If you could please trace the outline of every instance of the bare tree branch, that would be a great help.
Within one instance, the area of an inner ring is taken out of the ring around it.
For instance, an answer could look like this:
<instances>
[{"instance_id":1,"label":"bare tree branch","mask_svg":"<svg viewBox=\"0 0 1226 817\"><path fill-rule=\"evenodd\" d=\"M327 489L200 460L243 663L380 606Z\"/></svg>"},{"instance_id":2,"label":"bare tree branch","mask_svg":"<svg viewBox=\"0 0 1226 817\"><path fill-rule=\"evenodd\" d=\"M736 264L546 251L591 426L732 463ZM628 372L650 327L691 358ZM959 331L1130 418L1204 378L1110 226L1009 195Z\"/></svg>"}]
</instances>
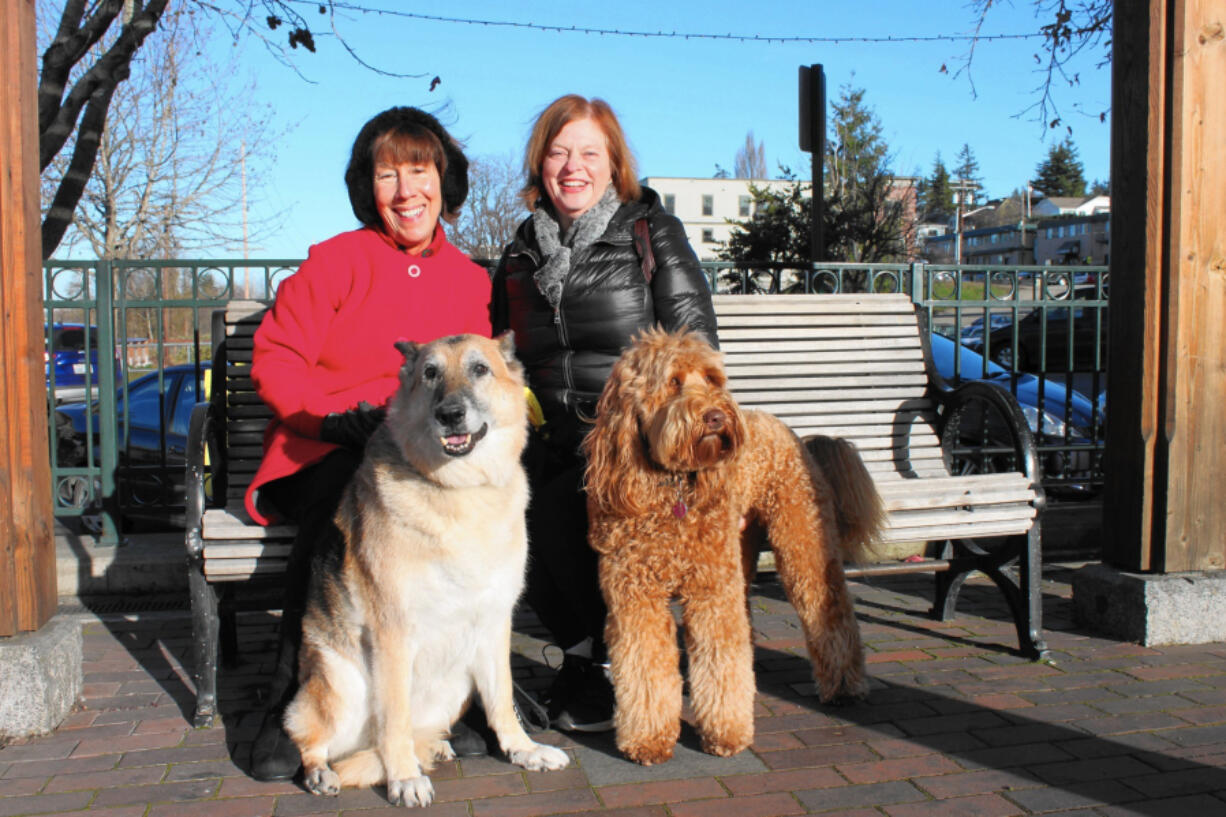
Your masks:
<instances>
[{"instance_id":1,"label":"bare tree branch","mask_svg":"<svg viewBox=\"0 0 1226 817\"><path fill-rule=\"evenodd\" d=\"M1034 90L1037 100L1018 114L1030 113L1046 128L1054 128L1063 123L1058 102L1058 91L1061 86L1074 87L1080 83L1080 74L1068 70L1076 57L1093 48L1103 48L1098 67L1109 64L1111 56L1111 28L1114 0L1033 0L1037 16L1050 21L1039 27L1045 39L1042 51L1033 55L1041 78ZM975 37L967 54L961 58L962 65L954 75L966 74L974 96L975 91L971 70L979 34L987 17L998 4L997 0L973 0L970 4L975 22L974 31ZM1094 113L1101 121L1107 116L1107 110Z\"/></svg>"}]
</instances>

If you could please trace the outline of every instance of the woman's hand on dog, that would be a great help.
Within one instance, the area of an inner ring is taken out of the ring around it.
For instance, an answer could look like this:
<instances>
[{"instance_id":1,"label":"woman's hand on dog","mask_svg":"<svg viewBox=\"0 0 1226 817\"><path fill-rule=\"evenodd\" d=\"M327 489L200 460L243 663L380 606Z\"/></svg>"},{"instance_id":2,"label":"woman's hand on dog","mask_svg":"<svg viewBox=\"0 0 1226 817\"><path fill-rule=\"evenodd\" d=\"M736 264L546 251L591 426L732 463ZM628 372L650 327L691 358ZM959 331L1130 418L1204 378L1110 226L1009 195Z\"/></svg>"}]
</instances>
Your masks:
<instances>
[{"instance_id":1,"label":"woman's hand on dog","mask_svg":"<svg viewBox=\"0 0 1226 817\"><path fill-rule=\"evenodd\" d=\"M385 419L386 409L380 406L375 406L363 400L358 406L345 412L331 413L326 416L321 424L320 435L321 440L358 451L364 450L367 442L375 430Z\"/></svg>"}]
</instances>

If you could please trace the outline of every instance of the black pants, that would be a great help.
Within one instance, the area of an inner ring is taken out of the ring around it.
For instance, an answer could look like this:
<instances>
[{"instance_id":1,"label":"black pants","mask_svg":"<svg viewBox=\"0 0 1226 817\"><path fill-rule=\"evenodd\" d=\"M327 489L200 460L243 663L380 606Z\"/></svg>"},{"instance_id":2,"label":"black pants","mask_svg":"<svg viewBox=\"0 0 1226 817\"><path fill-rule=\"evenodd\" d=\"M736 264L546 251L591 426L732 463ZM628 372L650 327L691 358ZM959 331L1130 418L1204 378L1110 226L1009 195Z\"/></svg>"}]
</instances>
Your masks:
<instances>
[{"instance_id":1,"label":"black pants","mask_svg":"<svg viewBox=\"0 0 1226 817\"><path fill-rule=\"evenodd\" d=\"M532 490L528 515L529 555L525 597L557 645L566 649L591 636L594 642L593 658L604 660L604 623L607 610L599 587L596 554L588 545L586 499L583 489L584 461L580 455L560 452L533 434L525 459Z\"/></svg>"},{"instance_id":2,"label":"black pants","mask_svg":"<svg viewBox=\"0 0 1226 817\"><path fill-rule=\"evenodd\" d=\"M268 483L260 488L260 503L266 502L284 519L297 524L298 528L288 560L284 583L284 594L277 662L268 692L268 706L275 709L287 705L297 691L297 662L302 633L302 622L311 581L313 562L339 550L341 535L333 521L341 496L361 462L362 454L345 448L339 448L320 461L294 474Z\"/></svg>"}]
</instances>

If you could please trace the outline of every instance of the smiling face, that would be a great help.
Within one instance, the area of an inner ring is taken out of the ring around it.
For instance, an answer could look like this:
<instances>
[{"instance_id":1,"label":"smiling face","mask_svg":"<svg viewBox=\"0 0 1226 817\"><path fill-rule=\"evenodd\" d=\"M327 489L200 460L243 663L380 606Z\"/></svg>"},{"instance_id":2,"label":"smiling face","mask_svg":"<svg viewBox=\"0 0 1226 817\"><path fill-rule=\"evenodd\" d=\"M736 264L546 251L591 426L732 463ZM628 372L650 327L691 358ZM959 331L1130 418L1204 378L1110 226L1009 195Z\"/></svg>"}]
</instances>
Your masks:
<instances>
[{"instance_id":1,"label":"smiling face","mask_svg":"<svg viewBox=\"0 0 1226 817\"><path fill-rule=\"evenodd\" d=\"M373 173L373 189L376 208L388 235L411 254L419 254L430 244L441 213L442 206L441 181L437 168L433 162L425 161L395 162L376 160Z\"/></svg>"},{"instance_id":2,"label":"smiling face","mask_svg":"<svg viewBox=\"0 0 1226 817\"><path fill-rule=\"evenodd\" d=\"M591 118L575 119L565 125L549 144L542 163L541 174L543 185L559 219L560 226L565 229L600 200L612 180L612 165L606 137L599 125Z\"/></svg>"}]
</instances>

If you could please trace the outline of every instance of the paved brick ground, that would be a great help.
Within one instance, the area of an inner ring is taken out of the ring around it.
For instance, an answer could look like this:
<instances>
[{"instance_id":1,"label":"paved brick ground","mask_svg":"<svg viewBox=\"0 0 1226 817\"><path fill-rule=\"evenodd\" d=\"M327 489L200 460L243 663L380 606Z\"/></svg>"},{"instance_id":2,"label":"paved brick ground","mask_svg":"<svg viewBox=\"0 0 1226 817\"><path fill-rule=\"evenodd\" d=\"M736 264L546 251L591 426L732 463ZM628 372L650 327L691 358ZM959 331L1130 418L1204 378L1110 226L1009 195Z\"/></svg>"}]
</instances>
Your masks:
<instances>
[{"instance_id":1,"label":"paved brick ground","mask_svg":"<svg viewBox=\"0 0 1226 817\"><path fill-rule=\"evenodd\" d=\"M957 619L942 624L927 619L931 576L898 577L854 585L874 686L869 702L849 707L823 707L814 699L795 617L774 583L756 585L753 601L759 689L756 741L752 749L728 760L703 755L687 727L676 759L645 769L619 759L608 735L578 740L549 732L543 739L569 749L576 763L561 773L525 773L496 757L446 764L434 774L437 802L422 814L523 817L596 811L628 817L764 817L809 813L863 817L1002 817L1021 814L1104 815L1226 815L1226 644L1153 649L1091 637L1072 624L1065 567L1046 567L1046 626L1056 663L1034 664L1013 656L1014 633L994 590L981 582L966 586ZM295 784L258 784L243 773L259 715L261 680L269 668L275 617L253 613L242 620L240 662L223 672L222 720L210 729L191 729L190 621L181 611L130 615L81 615L86 653L84 700L57 733L0 747L0 816L52 813L139 817L241 817L361 814L389 811L381 790L347 791L336 799L311 797ZM529 615L517 622L516 675L530 689L548 684L554 662Z\"/></svg>"}]
</instances>

